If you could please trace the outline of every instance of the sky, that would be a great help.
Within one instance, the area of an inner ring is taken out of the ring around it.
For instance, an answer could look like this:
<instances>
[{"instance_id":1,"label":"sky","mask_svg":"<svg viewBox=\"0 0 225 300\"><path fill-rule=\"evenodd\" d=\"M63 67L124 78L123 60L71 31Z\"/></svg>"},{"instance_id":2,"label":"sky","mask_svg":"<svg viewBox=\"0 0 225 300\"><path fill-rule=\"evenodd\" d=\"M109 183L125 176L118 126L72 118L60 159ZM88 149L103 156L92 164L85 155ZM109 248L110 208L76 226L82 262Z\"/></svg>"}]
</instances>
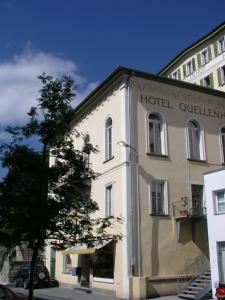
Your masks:
<instances>
[{"instance_id":1,"label":"sky","mask_svg":"<svg viewBox=\"0 0 225 300\"><path fill-rule=\"evenodd\" d=\"M182 50L209 32L225 20L225 1L199 0L137 0L22 0L0 0L0 143L8 138L3 130L6 125L24 124L26 120L26 113L38 97L40 82L36 77L44 72L57 77L68 75L73 78L78 86L77 95L73 102L74 107L118 66L124 66L152 73L157 73Z\"/></svg>"}]
</instances>

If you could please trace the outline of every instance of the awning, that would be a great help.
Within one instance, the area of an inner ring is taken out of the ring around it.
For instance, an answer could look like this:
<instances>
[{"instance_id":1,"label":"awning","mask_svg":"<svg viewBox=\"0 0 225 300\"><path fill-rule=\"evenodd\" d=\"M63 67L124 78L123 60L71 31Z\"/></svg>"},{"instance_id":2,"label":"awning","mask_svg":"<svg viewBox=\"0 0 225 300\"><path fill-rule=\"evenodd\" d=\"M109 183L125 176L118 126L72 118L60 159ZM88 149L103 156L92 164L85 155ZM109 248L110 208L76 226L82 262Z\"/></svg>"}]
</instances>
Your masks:
<instances>
[{"instance_id":1,"label":"awning","mask_svg":"<svg viewBox=\"0 0 225 300\"><path fill-rule=\"evenodd\" d=\"M62 252L63 256L65 254L92 254L96 253L96 251L100 249L110 243L113 240L108 240L106 241L95 241L91 247L88 247L88 245L83 243L83 244L80 243L76 244L76 246L71 247L63 251Z\"/></svg>"}]
</instances>

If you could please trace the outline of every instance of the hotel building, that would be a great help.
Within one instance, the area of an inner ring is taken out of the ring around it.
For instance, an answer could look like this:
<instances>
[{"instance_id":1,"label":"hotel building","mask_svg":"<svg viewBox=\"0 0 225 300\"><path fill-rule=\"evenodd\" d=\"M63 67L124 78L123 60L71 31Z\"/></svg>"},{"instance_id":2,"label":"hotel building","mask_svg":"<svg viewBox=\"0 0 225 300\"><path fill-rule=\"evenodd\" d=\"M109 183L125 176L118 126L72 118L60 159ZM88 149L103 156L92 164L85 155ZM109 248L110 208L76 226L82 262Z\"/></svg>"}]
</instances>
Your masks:
<instances>
[{"instance_id":1,"label":"hotel building","mask_svg":"<svg viewBox=\"0 0 225 300\"><path fill-rule=\"evenodd\" d=\"M94 171L100 174L91 184L91 196L99 205L98 216L122 216L124 220L122 224L115 224L115 231L123 234L122 240L115 243L113 241L88 249L83 245L55 253L52 249L48 249L47 255L49 267L52 260L56 260L54 272L61 285L72 285L79 284L110 291L120 298L130 298L143 299L147 297L177 293L177 279L194 273L194 269L199 261L208 263L209 257L203 186L203 173L214 170L225 163L225 93L185 82L121 67L119 67L96 88L75 110L74 126L80 132L84 134L91 143L99 149L98 153L91 153L88 159ZM82 139L74 138L75 147L82 147ZM174 63L174 71L179 66ZM172 69L166 69L169 75Z\"/></svg>"},{"instance_id":2,"label":"hotel building","mask_svg":"<svg viewBox=\"0 0 225 300\"><path fill-rule=\"evenodd\" d=\"M192 83L206 87L220 90L225 92L225 22L224 22L205 36L190 46L185 49L181 52L169 63L159 72L159 75L171 78L177 80L182 80L186 82Z\"/></svg>"}]
</instances>

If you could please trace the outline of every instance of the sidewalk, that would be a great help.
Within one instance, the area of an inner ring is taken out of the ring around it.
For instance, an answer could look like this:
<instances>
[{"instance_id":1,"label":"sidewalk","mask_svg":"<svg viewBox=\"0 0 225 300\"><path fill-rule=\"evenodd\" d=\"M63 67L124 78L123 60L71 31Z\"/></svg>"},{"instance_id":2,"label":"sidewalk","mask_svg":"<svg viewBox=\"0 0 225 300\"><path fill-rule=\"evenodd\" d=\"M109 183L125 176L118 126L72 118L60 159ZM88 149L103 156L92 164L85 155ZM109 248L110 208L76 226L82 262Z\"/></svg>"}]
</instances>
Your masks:
<instances>
[{"instance_id":1,"label":"sidewalk","mask_svg":"<svg viewBox=\"0 0 225 300\"><path fill-rule=\"evenodd\" d=\"M59 287L55 287L53 288L35 289L34 292L34 296L40 299L47 299L45 300L51 299L62 300L60 299L67 300L119 300L119 298L115 298L117 297L111 295L107 295L107 292L103 294L98 293L95 291L88 293L76 289L72 289ZM173 295L175 296L166 296L155 298L155 300L177 300L179 299L177 295ZM13 288L14 291L20 292L24 294L28 294L28 291L23 289L24 288ZM149 300L149 297L148 299L145 300ZM152 297L151 300L153 299Z\"/></svg>"}]
</instances>

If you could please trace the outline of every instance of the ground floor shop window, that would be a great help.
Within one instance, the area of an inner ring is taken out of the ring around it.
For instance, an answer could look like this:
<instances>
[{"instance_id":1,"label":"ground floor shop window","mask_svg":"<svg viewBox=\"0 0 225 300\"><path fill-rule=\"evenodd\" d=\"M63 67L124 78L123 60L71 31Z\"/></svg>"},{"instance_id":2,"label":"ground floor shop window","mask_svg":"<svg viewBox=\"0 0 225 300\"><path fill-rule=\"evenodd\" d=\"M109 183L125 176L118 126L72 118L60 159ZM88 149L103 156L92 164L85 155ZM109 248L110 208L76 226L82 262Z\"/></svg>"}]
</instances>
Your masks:
<instances>
[{"instance_id":1,"label":"ground floor shop window","mask_svg":"<svg viewBox=\"0 0 225 300\"><path fill-rule=\"evenodd\" d=\"M113 242L111 242L96 253L93 258L93 280L95 281L99 281L104 282L113 283L114 273L114 264L115 250L115 246Z\"/></svg>"},{"instance_id":2,"label":"ground floor shop window","mask_svg":"<svg viewBox=\"0 0 225 300\"><path fill-rule=\"evenodd\" d=\"M72 271L72 263L71 258L69 254L65 254L64 256L63 254L63 273L71 273Z\"/></svg>"},{"instance_id":3,"label":"ground floor shop window","mask_svg":"<svg viewBox=\"0 0 225 300\"><path fill-rule=\"evenodd\" d=\"M218 242L217 246L218 256L218 266L219 278L219 282L224 284L225 282L225 243L224 241L222 242Z\"/></svg>"}]
</instances>

